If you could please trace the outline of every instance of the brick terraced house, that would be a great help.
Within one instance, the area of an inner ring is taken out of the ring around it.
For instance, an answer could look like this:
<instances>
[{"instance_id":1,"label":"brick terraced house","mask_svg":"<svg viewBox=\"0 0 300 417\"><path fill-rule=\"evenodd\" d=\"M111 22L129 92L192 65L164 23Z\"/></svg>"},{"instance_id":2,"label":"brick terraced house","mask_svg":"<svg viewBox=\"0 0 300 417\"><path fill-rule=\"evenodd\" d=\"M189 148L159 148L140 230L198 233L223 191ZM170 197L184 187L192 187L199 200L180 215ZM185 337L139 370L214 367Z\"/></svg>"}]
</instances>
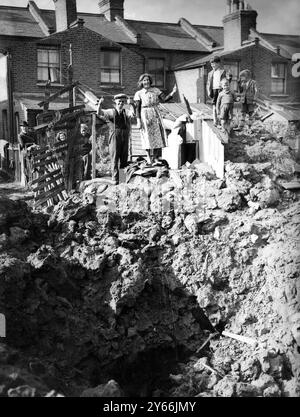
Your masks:
<instances>
[{"instance_id":1,"label":"brick terraced house","mask_svg":"<svg viewBox=\"0 0 300 417\"><path fill-rule=\"evenodd\" d=\"M257 11L251 10L243 1L227 0L227 11L222 27L193 25L183 18L176 23L166 23L130 20L124 18L124 0L99 0L99 13L77 13L76 0L54 0L55 10L40 10L34 1L29 1L27 7L0 6L0 138L15 144L20 121L27 120L32 125L36 124L36 116L41 110L37 103L43 100L46 82L51 79L51 93L57 92L68 80L68 67L72 56L73 78L90 88L98 97L104 95L111 96L117 92L123 91L132 96L136 90L139 75L146 71L153 74L155 85L162 89L170 90L176 80L180 92L176 99L180 102L183 93L193 102L206 102L205 84L211 56L215 54L222 56L226 67L230 67L233 74L233 83L236 83L239 71L245 68L251 69L265 96L284 102L299 101L300 79L291 76L292 56L300 50L300 36L276 35L259 33L256 28ZM50 105L58 109L66 105L59 99Z\"/></svg>"}]
</instances>

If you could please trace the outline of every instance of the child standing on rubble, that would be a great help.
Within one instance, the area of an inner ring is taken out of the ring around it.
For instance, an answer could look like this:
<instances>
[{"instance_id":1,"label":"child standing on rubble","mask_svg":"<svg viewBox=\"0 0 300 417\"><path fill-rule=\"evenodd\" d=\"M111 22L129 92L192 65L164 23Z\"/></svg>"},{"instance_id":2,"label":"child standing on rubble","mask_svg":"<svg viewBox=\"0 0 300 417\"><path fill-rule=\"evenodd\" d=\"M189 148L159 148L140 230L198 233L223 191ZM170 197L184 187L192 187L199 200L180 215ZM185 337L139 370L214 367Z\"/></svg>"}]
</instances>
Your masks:
<instances>
[{"instance_id":1,"label":"child standing on rubble","mask_svg":"<svg viewBox=\"0 0 300 417\"><path fill-rule=\"evenodd\" d=\"M238 96L240 97L240 101L242 106L241 113L242 114L240 126L243 126L247 117L250 122L255 110L255 103L257 96L258 92L257 85L256 81L252 79L251 75L251 71L246 69L241 72L239 78L239 92Z\"/></svg>"},{"instance_id":2,"label":"child standing on rubble","mask_svg":"<svg viewBox=\"0 0 300 417\"><path fill-rule=\"evenodd\" d=\"M216 105L218 117L220 118L221 122L221 128L223 132L230 133L230 126L233 115L233 110L235 97L233 92L230 89L230 85L228 80L224 78L221 82L222 91L219 93Z\"/></svg>"},{"instance_id":3,"label":"child standing on rubble","mask_svg":"<svg viewBox=\"0 0 300 417\"><path fill-rule=\"evenodd\" d=\"M109 150L111 161L112 181L114 185L119 184L119 164L121 169L126 168L128 164L128 155L129 137L131 126L131 120L134 116L134 109L126 110L124 107L126 102L130 105L132 105L128 96L124 94L119 94L114 97L114 103L115 107L110 109L104 110L101 107L104 100L103 96L98 103L97 115L105 117L103 118L109 123L110 127Z\"/></svg>"},{"instance_id":4,"label":"child standing on rubble","mask_svg":"<svg viewBox=\"0 0 300 417\"><path fill-rule=\"evenodd\" d=\"M167 137L164 129L160 112L158 107L159 103L167 102L172 99L177 90L176 84L170 94L166 95L159 89L153 86L153 79L151 75L147 73L140 75L138 83L139 90L135 94L134 99L136 107L136 111L137 125L141 132L142 147L146 150L148 157L148 162L151 163L158 158L162 148L166 147Z\"/></svg>"}]
</instances>

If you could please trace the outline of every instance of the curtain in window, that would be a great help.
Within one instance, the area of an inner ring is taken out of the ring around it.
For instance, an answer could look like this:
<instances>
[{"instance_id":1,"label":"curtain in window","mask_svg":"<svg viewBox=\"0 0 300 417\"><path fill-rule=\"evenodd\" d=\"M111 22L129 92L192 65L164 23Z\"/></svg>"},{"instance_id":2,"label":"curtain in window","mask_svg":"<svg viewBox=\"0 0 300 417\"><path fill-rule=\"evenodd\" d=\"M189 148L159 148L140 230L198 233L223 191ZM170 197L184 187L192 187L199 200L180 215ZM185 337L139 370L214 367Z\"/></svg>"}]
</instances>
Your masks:
<instances>
[{"instance_id":1,"label":"curtain in window","mask_svg":"<svg viewBox=\"0 0 300 417\"><path fill-rule=\"evenodd\" d=\"M38 64L37 73L38 81L46 81L50 80L52 82L60 82L60 54L59 49L55 48L50 48L44 47L46 48L38 48Z\"/></svg>"},{"instance_id":2,"label":"curtain in window","mask_svg":"<svg viewBox=\"0 0 300 417\"><path fill-rule=\"evenodd\" d=\"M120 52L118 51L111 51L105 50L107 51L102 51L101 77L101 83L113 83L115 84L120 83L121 78L120 73L121 75L121 61Z\"/></svg>"},{"instance_id":3,"label":"curtain in window","mask_svg":"<svg viewBox=\"0 0 300 417\"><path fill-rule=\"evenodd\" d=\"M163 88L164 87L165 69L165 63L164 59L152 58L151 57L148 61L148 69L153 78L153 82L154 86Z\"/></svg>"},{"instance_id":4,"label":"curtain in window","mask_svg":"<svg viewBox=\"0 0 300 417\"><path fill-rule=\"evenodd\" d=\"M282 63L272 63L271 70L271 78L272 76L271 85L271 89L272 93L279 94L284 94L285 92L285 86L286 68L286 64Z\"/></svg>"}]
</instances>

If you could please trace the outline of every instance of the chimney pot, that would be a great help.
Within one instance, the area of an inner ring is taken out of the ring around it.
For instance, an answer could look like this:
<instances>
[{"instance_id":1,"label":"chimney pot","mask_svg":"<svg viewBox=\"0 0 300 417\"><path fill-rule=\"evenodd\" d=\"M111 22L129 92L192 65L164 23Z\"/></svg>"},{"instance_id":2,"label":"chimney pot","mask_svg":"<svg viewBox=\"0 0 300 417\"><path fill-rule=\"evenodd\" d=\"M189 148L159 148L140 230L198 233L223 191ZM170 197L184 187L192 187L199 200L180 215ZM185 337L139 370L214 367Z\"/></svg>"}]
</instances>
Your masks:
<instances>
[{"instance_id":1,"label":"chimney pot","mask_svg":"<svg viewBox=\"0 0 300 417\"><path fill-rule=\"evenodd\" d=\"M97 4L99 4L100 14L105 16L107 20L112 21L114 21L116 16L121 16L119 17L124 18L124 0L102 0Z\"/></svg>"}]
</instances>

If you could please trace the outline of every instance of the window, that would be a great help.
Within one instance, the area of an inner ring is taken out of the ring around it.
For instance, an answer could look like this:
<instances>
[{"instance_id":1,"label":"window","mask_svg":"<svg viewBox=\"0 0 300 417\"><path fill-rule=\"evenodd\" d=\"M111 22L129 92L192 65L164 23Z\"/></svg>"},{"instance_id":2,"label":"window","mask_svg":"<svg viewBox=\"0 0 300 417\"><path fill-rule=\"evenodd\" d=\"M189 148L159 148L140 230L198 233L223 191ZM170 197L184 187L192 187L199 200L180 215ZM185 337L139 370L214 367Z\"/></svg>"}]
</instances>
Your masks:
<instances>
[{"instance_id":1,"label":"window","mask_svg":"<svg viewBox=\"0 0 300 417\"><path fill-rule=\"evenodd\" d=\"M38 72L37 77L39 82L45 82L50 81L54 83L61 83L60 74L60 50L56 47L38 47L37 53L38 55Z\"/></svg>"},{"instance_id":2,"label":"window","mask_svg":"<svg viewBox=\"0 0 300 417\"><path fill-rule=\"evenodd\" d=\"M286 77L286 64L282 63L272 63L271 72L272 83L271 86L271 92L277 94L283 94L285 93L285 89L286 81L285 83Z\"/></svg>"},{"instance_id":3,"label":"window","mask_svg":"<svg viewBox=\"0 0 300 417\"><path fill-rule=\"evenodd\" d=\"M101 83L119 84L121 81L121 56L119 51L103 50L101 58L102 63L101 64Z\"/></svg>"},{"instance_id":4,"label":"window","mask_svg":"<svg viewBox=\"0 0 300 417\"><path fill-rule=\"evenodd\" d=\"M165 84L165 63L164 59L150 58L148 62L148 66L149 72L153 78L153 84L154 86L163 88Z\"/></svg>"},{"instance_id":5,"label":"window","mask_svg":"<svg viewBox=\"0 0 300 417\"><path fill-rule=\"evenodd\" d=\"M224 69L229 72L231 73L232 77L231 85L231 89L234 91L238 91L238 87L239 71L239 62L237 61L233 61L231 62L225 62L224 65Z\"/></svg>"}]
</instances>

